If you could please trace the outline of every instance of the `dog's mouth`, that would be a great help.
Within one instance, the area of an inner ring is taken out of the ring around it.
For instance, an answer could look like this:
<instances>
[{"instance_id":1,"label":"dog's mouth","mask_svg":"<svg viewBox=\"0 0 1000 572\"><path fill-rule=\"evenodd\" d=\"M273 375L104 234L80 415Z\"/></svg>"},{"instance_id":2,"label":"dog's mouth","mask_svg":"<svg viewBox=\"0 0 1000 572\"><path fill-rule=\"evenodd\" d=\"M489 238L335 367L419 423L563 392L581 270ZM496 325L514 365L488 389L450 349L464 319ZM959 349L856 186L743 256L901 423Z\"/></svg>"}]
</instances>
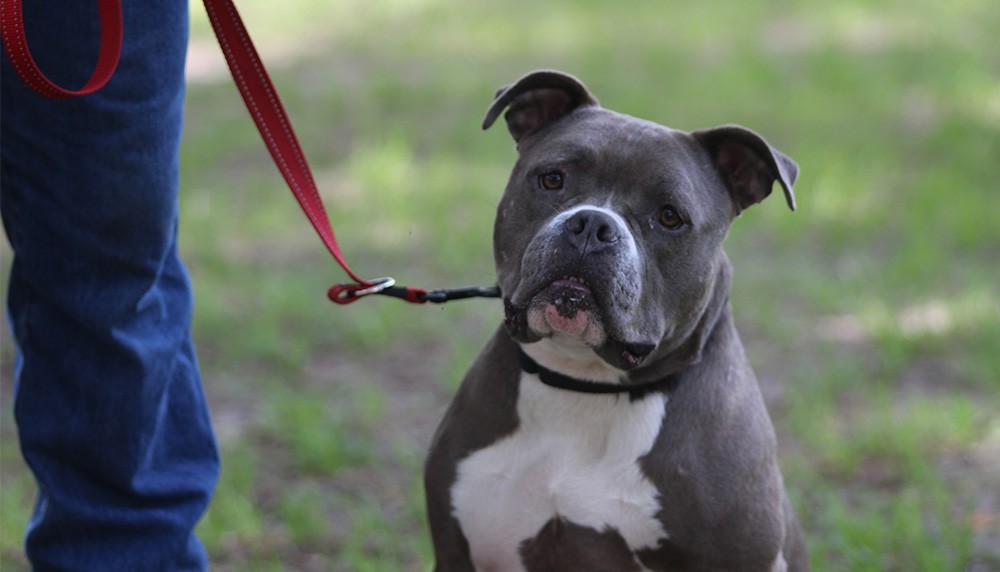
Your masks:
<instances>
[{"instance_id":1,"label":"dog's mouth","mask_svg":"<svg viewBox=\"0 0 1000 572\"><path fill-rule=\"evenodd\" d=\"M529 300L525 306L515 306L509 298L505 300L505 325L509 333L518 341L530 343L550 337L574 341L589 347L610 364L622 370L630 370L640 365L653 349L654 345L641 343L630 343L613 339L609 334L598 296L588 281L580 276L568 275L557 279L539 289Z\"/></svg>"},{"instance_id":2,"label":"dog's mouth","mask_svg":"<svg viewBox=\"0 0 1000 572\"><path fill-rule=\"evenodd\" d=\"M525 342L533 342L559 333L582 339L588 335L591 343L598 343L604 335L603 321L600 317L595 293L589 283L580 276L568 275L552 281L542 286L529 296L523 305L517 305L509 298L505 299L505 324L508 330L515 338Z\"/></svg>"},{"instance_id":3,"label":"dog's mouth","mask_svg":"<svg viewBox=\"0 0 1000 572\"><path fill-rule=\"evenodd\" d=\"M552 329L572 335L582 335L591 322L598 319L595 313L595 300L593 290L581 277L569 276L553 282L537 294L532 301L531 306L541 308L542 317Z\"/></svg>"}]
</instances>

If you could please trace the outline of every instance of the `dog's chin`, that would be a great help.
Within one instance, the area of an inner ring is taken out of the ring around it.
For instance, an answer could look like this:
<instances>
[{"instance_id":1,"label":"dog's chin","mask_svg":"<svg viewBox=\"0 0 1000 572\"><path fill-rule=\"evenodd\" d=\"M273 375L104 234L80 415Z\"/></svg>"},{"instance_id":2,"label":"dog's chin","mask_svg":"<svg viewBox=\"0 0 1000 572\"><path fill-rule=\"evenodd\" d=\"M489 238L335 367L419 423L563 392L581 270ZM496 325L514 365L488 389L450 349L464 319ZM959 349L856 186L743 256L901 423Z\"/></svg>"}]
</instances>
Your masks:
<instances>
[{"instance_id":1,"label":"dog's chin","mask_svg":"<svg viewBox=\"0 0 1000 572\"><path fill-rule=\"evenodd\" d=\"M631 343L611 337L594 291L584 280L572 276L553 281L533 295L525 307L517 307L509 300L505 301L507 329L514 339L523 343L533 343L543 339L551 339L564 348L589 349L612 367L625 371L633 369L641 364L653 348L653 344Z\"/></svg>"},{"instance_id":2,"label":"dog's chin","mask_svg":"<svg viewBox=\"0 0 1000 572\"><path fill-rule=\"evenodd\" d=\"M554 281L536 294L528 305L527 314L527 327L538 337L558 337L564 340L577 342L591 348L596 348L603 344L606 338L605 329L592 289L582 280L570 277Z\"/></svg>"}]
</instances>

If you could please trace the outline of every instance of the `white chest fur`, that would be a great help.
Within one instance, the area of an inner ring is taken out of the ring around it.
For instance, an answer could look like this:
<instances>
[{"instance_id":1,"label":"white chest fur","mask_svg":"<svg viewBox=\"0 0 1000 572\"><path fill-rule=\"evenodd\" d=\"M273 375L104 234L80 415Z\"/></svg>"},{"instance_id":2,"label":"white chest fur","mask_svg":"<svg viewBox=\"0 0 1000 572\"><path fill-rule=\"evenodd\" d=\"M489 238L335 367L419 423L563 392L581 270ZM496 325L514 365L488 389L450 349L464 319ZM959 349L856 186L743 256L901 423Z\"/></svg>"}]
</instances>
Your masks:
<instances>
[{"instance_id":1,"label":"white chest fur","mask_svg":"<svg viewBox=\"0 0 1000 572\"><path fill-rule=\"evenodd\" d=\"M666 396L654 393L634 402L626 395L579 394L545 386L534 375L522 373L517 409L520 425L514 433L460 461L452 494L454 512L468 541L473 561L479 570L502 572L523 570L518 551L522 541L534 537L544 524L556 516L601 531L609 527L617 531L632 549L651 547L668 535L655 516L660 509L657 490L642 473L636 461L650 450L662 424Z\"/></svg>"}]
</instances>

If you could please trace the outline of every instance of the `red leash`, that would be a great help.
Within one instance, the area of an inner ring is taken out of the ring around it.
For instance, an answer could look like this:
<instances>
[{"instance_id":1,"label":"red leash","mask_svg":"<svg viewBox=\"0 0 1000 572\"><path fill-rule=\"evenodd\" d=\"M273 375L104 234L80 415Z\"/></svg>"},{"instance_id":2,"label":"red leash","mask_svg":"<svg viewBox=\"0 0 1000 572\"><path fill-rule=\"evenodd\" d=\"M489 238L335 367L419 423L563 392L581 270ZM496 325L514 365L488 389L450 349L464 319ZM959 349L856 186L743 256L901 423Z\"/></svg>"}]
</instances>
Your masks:
<instances>
[{"instance_id":1,"label":"red leash","mask_svg":"<svg viewBox=\"0 0 1000 572\"><path fill-rule=\"evenodd\" d=\"M3 41L13 67L17 73L30 88L44 96L55 99L63 99L90 94L103 87L112 76L119 61L122 46L123 26L121 0L97 0L99 10L101 41L97 65L90 79L81 89L73 91L62 88L49 80L40 70L31 55L27 45L23 23L22 0L1 0L0 5L0 29Z\"/></svg>"},{"instance_id":2,"label":"red leash","mask_svg":"<svg viewBox=\"0 0 1000 572\"><path fill-rule=\"evenodd\" d=\"M204 0L208 15L239 91L274 161L313 227L333 257L356 284L337 284L330 289L328 295L332 301L343 304L352 302L366 295L382 292L396 283L391 277L365 281L353 272L343 257L305 156L293 130L284 108L237 11L231 0ZM424 301L419 297L427 292L417 289L407 289L405 300L418 303Z\"/></svg>"},{"instance_id":3,"label":"red leash","mask_svg":"<svg viewBox=\"0 0 1000 572\"><path fill-rule=\"evenodd\" d=\"M355 283L338 283L329 289L328 298L339 304L348 304L370 294L380 294L400 298L412 303L439 302L470 297L499 297L499 290L495 288L469 288L427 291L419 288L396 286L393 278L361 279L348 265L340 249L304 153L297 139L288 116L240 17L231 0L204 0L208 15L239 91L275 163L310 222L332 256ZM47 79L38 68L30 54L24 32L21 0L0 0L0 29L5 47L15 70L27 85L45 97L66 98L89 94L103 87L111 77L120 57L123 33L121 0L97 0L100 13L101 47L95 72L86 85L78 91L65 90Z\"/></svg>"}]
</instances>

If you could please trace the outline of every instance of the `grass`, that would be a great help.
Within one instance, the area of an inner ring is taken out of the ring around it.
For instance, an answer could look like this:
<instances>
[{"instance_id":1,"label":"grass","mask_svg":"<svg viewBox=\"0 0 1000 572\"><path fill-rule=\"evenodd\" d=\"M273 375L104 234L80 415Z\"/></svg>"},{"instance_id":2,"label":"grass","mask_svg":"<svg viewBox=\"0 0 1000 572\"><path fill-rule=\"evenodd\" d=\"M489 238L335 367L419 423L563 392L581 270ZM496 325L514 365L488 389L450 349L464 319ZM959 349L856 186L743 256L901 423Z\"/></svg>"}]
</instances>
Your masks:
<instances>
[{"instance_id":1,"label":"grass","mask_svg":"<svg viewBox=\"0 0 1000 572\"><path fill-rule=\"evenodd\" d=\"M386 3L292 0L241 5L309 156L343 248L359 273L430 287L492 283L491 236L493 211L515 153L502 126L484 134L477 127L495 88L532 69L552 66L583 78L606 106L683 129L735 122L755 128L802 165L794 215L772 198L736 221L726 246L736 270L732 304L778 431L785 479L808 536L815 570L999 570L1000 530L1000 267L995 259L1000 242L1000 83L1000 51L994 38L1000 16L991 0L810 3L755 0L741 3L601 2L504 3L395 0ZM214 502L199 528L216 570L427 570L432 560L423 512L420 472L428 440L461 374L500 319L496 302L466 302L440 307L411 307L392 300L373 300L342 309L324 302L325 289L341 278L277 176L225 71L199 7L195 5L186 133L182 154L182 247L197 289L196 338L223 452L224 470ZM33 502L33 483L18 454L9 404L2 412L0 568L26 570L20 538ZM10 342L4 338L4 398L10 403Z\"/></svg>"}]
</instances>

